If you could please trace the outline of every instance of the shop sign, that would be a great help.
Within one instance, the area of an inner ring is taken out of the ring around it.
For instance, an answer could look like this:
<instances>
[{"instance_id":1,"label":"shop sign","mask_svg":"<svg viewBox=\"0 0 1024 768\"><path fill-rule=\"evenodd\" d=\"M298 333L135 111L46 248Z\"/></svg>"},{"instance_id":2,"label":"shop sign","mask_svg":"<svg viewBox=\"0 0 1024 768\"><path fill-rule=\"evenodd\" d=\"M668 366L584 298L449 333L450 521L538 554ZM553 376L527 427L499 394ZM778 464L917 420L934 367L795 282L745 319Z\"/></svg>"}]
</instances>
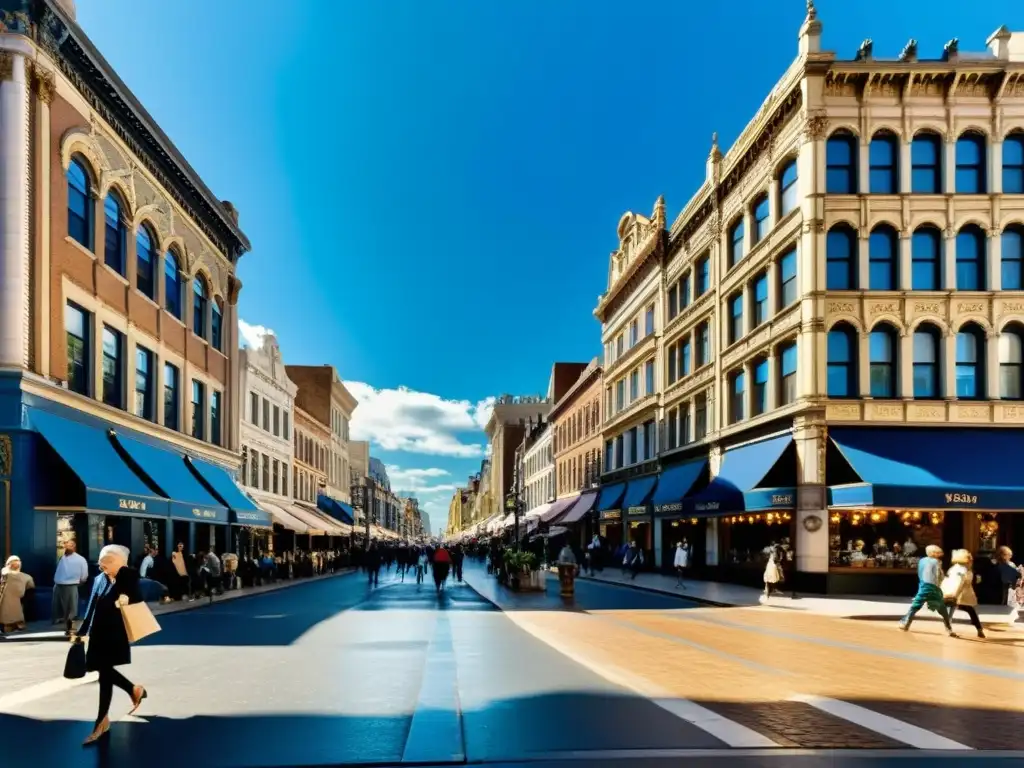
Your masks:
<instances>
[{"instance_id":1,"label":"shop sign","mask_svg":"<svg viewBox=\"0 0 1024 768\"><path fill-rule=\"evenodd\" d=\"M719 502L706 502L704 503L699 503L695 504L695 509L698 511L715 511L719 510L721 506Z\"/></svg>"},{"instance_id":2,"label":"shop sign","mask_svg":"<svg viewBox=\"0 0 1024 768\"><path fill-rule=\"evenodd\" d=\"M133 499L122 498L118 498L118 508L122 510L144 512L146 511L146 504L145 502Z\"/></svg>"},{"instance_id":3,"label":"shop sign","mask_svg":"<svg viewBox=\"0 0 1024 768\"><path fill-rule=\"evenodd\" d=\"M682 510L682 503L670 503L658 507L658 511L662 513L677 512Z\"/></svg>"},{"instance_id":4,"label":"shop sign","mask_svg":"<svg viewBox=\"0 0 1024 768\"><path fill-rule=\"evenodd\" d=\"M771 497L771 504L774 506L793 506L793 494L773 494Z\"/></svg>"},{"instance_id":5,"label":"shop sign","mask_svg":"<svg viewBox=\"0 0 1024 768\"><path fill-rule=\"evenodd\" d=\"M646 506L636 506L628 508L628 515L641 515L646 514L647 510Z\"/></svg>"},{"instance_id":6,"label":"shop sign","mask_svg":"<svg viewBox=\"0 0 1024 768\"><path fill-rule=\"evenodd\" d=\"M606 520L616 520L621 518L621 510L605 510L600 515L601 519Z\"/></svg>"},{"instance_id":7,"label":"shop sign","mask_svg":"<svg viewBox=\"0 0 1024 768\"><path fill-rule=\"evenodd\" d=\"M258 512L236 511L236 519L240 521L245 520L257 522L262 522L266 519L265 515Z\"/></svg>"},{"instance_id":8,"label":"shop sign","mask_svg":"<svg viewBox=\"0 0 1024 768\"><path fill-rule=\"evenodd\" d=\"M945 500L946 504L954 504L977 505L979 502L979 497L975 495L963 493L945 493Z\"/></svg>"},{"instance_id":9,"label":"shop sign","mask_svg":"<svg viewBox=\"0 0 1024 768\"><path fill-rule=\"evenodd\" d=\"M218 517L217 513L213 511L202 509L196 508L191 509L193 516L197 518L204 519L217 519Z\"/></svg>"}]
</instances>

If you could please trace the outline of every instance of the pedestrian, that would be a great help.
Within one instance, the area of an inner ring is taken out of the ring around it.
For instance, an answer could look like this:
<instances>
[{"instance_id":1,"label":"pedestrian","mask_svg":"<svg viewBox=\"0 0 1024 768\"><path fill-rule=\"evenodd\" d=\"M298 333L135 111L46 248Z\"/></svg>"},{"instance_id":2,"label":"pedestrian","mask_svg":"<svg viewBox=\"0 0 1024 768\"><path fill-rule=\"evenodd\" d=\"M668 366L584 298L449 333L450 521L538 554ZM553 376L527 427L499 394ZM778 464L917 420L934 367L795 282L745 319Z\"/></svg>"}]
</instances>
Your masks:
<instances>
[{"instance_id":1,"label":"pedestrian","mask_svg":"<svg viewBox=\"0 0 1024 768\"><path fill-rule=\"evenodd\" d=\"M763 576L765 598L769 600L773 593L778 589L778 585L784 581L784 574L781 563L782 561L782 551L777 545L773 544L769 547L768 560Z\"/></svg>"},{"instance_id":2,"label":"pedestrian","mask_svg":"<svg viewBox=\"0 0 1024 768\"><path fill-rule=\"evenodd\" d=\"M1017 621L1020 610L1024 605L1024 566L1018 567L1013 561L1013 552L1008 546L1000 546L997 551L997 572L999 576L1001 585L1001 604L1008 609L1007 622L1012 627Z\"/></svg>"},{"instance_id":3,"label":"pedestrian","mask_svg":"<svg viewBox=\"0 0 1024 768\"><path fill-rule=\"evenodd\" d=\"M374 587L379 585L379 575L381 567L381 552L377 547L376 542L371 541L367 551L365 560L368 577L369 586Z\"/></svg>"},{"instance_id":4,"label":"pedestrian","mask_svg":"<svg viewBox=\"0 0 1024 768\"><path fill-rule=\"evenodd\" d=\"M451 564L451 556L442 543L434 553L433 564L433 574L435 583L435 587L438 594L443 590L445 582L448 576Z\"/></svg>"},{"instance_id":5,"label":"pedestrian","mask_svg":"<svg viewBox=\"0 0 1024 768\"><path fill-rule=\"evenodd\" d=\"M595 532L590 543L588 545L586 555L586 564L591 577L595 576L595 573L599 566L598 562L601 551L601 542L599 534Z\"/></svg>"},{"instance_id":6,"label":"pedestrian","mask_svg":"<svg viewBox=\"0 0 1024 768\"><path fill-rule=\"evenodd\" d=\"M928 545L925 550L926 556L920 559L918 566L919 587L908 611L899 624L899 628L903 631L908 631L915 616L925 604L931 610L939 614L942 619L948 636L957 637L953 629L940 586L944 578L941 561L943 554L942 548L936 545Z\"/></svg>"},{"instance_id":7,"label":"pedestrian","mask_svg":"<svg viewBox=\"0 0 1024 768\"><path fill-rule=\"evenodd\" d=\"M418 585L422 583L423 580L429 565L429 559L425 549L421 549L417 558L416 573L416 580Z\"/></svg>"},{"instance_id":8,"label":"pedestrian","mask_svg":"<svg viewBox=\"0 0 1024 768\"><path fill-rule=\"evenodd\" d=\"M0 634L25 629L25 620L23 599L28 591L34 589L35 585L31 576L21 571L22 563L18 556L12 555L7 560L0 574Z\"/></svg>"},{"instance_id":9,"label":"pedestrian","mask_svg":"<svg viewBox=\"0 0 1024 768\"><path fill-rule=\"evenodd\" d=\"M456 579L460 584L463 579L463 572L464 552L461 545L457 545L452 553L452 567Z\"/></svg>"},{"instance_id":10,"label":"pedestrian","mask_svg":"<svg viewBox=\"0 0 1024 768\"><path fill-rule=\"evenodd\" d=\"M145 688L130 682L115 667L131 664L131 649L121 609L125 604L142 602L138 572L128 566L130 555L128 548L117 545L107 545L100 552L99 564L101 573L94 579L88 609L78 637L73 637L71 642L80 642L88 638L86 669L99 672L99 707L93 731L82 745L92 745L108 733L110 727L109 710L115 685L125 691L131 698L132 708L129 714L134 714L147 696Z\"/></svg>"},{"instance_id":11,"label":"pedestrian","mask_svg":"<svg viewBox=\"0 0 1024 768\"><path fill-rule=\"evenodd\" d=\"M687 540L685 538L678 542L674 558L674 566L677 577L676 587L686 590L682 580L689 565L690 554Z\"/></svg>"},{"instance_id":12,"label":"pedestrian","mask_svg":"<svg viewBox=\"0 0 1024 768\"><path fill-rule=\"evenodd\" d=\"M172 577L176 583L168 586L172 598L176 600L189 599L191 598L190 584L184 544L180 541L171 556L171 560L174 572Z\"/></svg>"},{"instance_id":13,"label":"pedestrian","mask_svg":"<svg viewBox=\"0 0 1024 768\"><path fill-rule=\"evenodd\" d=\"M951 566L941 586L948 613L951 618L958 608L966 612L977 632L978 637L984 639L985 635L977 611L978 600L974 588L976 581L973 571L973 557L966 549L956 549L951 556Z\"/></svg>"},{"instance_id":14,"label":"pedestrian","mask_svg":"<svg viewBox=\"0 0 1024 768\"><path fill-rule=\"evenodd\" d=\"M643 552L638 546L637 542L634 539L630 544L625 556L625 562L631 574L631 579L635 580L644 562Z\"/></svg>"},{"instance_id":15,"label":"pedestrian","mask_svg":"<svg viewBox=\"0 0 1024 768\"><path fill-rule=\"evenodd\" d=\"M88 581L88 563L78 552L75 540L67 540L64 544L64 555L59 559L54 576L54 585L52 601L52 617L54 623L63 623L65 628L65 636L70 636L74 620L78 619L79 595L80 586Z\"/></svg>"}]
</instances>

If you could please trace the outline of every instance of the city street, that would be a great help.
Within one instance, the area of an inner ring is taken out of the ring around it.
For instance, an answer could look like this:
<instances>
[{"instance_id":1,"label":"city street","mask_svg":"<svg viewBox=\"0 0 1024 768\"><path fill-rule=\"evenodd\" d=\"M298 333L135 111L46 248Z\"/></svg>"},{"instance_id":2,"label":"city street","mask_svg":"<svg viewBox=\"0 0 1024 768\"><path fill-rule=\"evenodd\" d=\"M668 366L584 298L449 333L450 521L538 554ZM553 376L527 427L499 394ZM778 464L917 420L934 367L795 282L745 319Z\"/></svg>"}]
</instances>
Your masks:
<instances>
[{"instance_id":1,"label":"city street","mask_svg":"<svg viewBox=\"0 0 1024 768\"><path fill-rule=\"evenodd\" d=\"M116 691L110 741L87 752L80 748L96 706L97 687L60 679L66 646L59 642L11 642L0 647L0 680L17 681L15 670L49 670L50 678L19 689L13 681L0 691L0 756L4 765L111 765L284 766L352 764L621 765L676 765L687 756L689 765L774 766L886 764L929 756L933 765L961 765L965 757L996 763L976 750L1014 749L1024 706L1018 691L1024 677L1020 637L994 631L988 643L944 638L925 620L905 636L891 622L842 620L768 608L714 609L665 595L593 582L579 582L575 604L562 603L552 578L546 594L513 594L499 588L478 566L466 573L470 585L451 583L443 596L387 573L372 591L361 575L341 576L276 592L161 617L163 632L136 647L127 677L148 687L149 696L136 716L124 717L130 703Z\"/></svg>"}]
</instances>

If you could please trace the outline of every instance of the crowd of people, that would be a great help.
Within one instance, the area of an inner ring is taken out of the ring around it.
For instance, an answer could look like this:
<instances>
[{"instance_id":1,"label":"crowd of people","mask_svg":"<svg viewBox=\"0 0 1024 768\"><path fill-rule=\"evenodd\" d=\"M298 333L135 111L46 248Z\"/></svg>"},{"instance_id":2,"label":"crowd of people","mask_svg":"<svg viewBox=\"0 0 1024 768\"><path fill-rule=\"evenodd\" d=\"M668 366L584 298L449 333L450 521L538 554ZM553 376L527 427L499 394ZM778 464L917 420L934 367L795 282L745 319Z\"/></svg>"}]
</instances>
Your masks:
<instances>
[{"instance_id":1,"label":"crowd of people","mask_svg":"<svg viewBox=\"0 0 1024 768\"><path fill-rule=\"evenodd\" d=\"M417 584L421 584L430 575L439 594L443 591L449 576L461 583L463 579L463 567L466 554L465 548L461 545L447 546L443 544L428 546L408 545L404 543L379 545L372 541L367 551L356 551L353 564L364 569L371 587L379 585L380 570L390 573L392 567L396 568L396 574L404 582L406 578L415 578Z\"/></svg>"}]
</instances>

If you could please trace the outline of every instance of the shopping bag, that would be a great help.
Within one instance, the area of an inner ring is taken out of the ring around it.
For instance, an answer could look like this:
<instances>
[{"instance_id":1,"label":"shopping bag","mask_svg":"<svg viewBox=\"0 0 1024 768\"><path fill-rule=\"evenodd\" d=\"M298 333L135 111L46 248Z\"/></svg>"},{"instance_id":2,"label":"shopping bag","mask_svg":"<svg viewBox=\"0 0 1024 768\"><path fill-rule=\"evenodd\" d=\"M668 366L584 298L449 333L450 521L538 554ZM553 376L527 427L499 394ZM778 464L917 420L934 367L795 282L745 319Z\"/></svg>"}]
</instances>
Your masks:
<instances>
[{"instance_id":1,"label":"shopping bag","mask_svg":"<svg viewBox=\"0 0 1024 768\"><path fill-rule=\"evenodd\" d=\"M141 602L122 606L121 611L127 636L130 643L134 643L161 630L160 626L146 603Z\"/></svg>"},{"instance_id":2,"label":"shopping bag","mask_svg":"<svg viewBox=\"0 0 1024 768\"><path fill-rule=\"evenodd\" d=\"M76 641L70 646L66 660L63 675L65 679L82 679L86 674L86 651L85 644L80 641Z\"/></svg>"}]
</instances>

